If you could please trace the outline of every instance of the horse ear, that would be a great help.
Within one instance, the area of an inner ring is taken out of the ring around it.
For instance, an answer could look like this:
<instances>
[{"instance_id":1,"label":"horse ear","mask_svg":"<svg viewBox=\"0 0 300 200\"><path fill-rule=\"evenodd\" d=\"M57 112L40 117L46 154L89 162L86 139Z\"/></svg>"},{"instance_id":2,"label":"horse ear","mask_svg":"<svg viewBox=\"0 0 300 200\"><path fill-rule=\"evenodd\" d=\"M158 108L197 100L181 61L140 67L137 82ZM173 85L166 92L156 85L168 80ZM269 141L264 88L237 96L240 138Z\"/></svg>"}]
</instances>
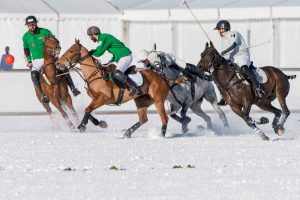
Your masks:
<instances>
[{"instance_id":1,"label":"horse ear","mask_svg":"<svg viewBox=\"0 0 300 200\"><path fill-rule=\"evenodd\" d=\"M210 42L210 46L214 48L214 46L211 40Z\"/></svg>"},{"instance_id":2,"label":"horse ear","mask_svg":"<svg viewBox=\"0 0 300 200\"><path fill-rule=\"evenodd\" d=\"M205 48L206 50L209 46L208 42L206 42Z\"/></svg>"},{"instance_id":3,"label":"horse ear","mask_svg":"<svg viewBox=\"0 0 300 200\"><path fill-rule=\"evenodd\" d=\"M75 42L76 44L80 44L80 40L76 38L75 37Z\"/></svg>"}]
</instances>

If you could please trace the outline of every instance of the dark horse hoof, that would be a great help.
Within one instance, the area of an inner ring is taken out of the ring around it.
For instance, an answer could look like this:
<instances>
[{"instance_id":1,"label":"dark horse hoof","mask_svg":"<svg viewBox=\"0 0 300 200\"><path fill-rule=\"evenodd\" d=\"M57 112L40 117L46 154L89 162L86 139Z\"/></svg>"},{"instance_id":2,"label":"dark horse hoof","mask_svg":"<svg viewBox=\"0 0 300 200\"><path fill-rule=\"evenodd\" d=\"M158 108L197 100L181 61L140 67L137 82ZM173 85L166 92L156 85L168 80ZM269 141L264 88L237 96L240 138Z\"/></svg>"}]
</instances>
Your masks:
<instances>
[{"instance_id":1,"label":"dark horse hoof","mask_svg":"<svg viewBox=\"0 0 300 200\"><path fill-rule=\"evenodd\" d=\"M269 139L269 137L265 135L262 135L261 137L264 141L268 141Z\"/></svg>"},{"instance_id":2,"label":"dark horse hoof","mask_svg":"<svg viewBox=\"0 0 300 200\"><path fill-rule=\"evenodd\" d=\"M189 128L188 130L188 123L190 123L191 119L190 117L185 117L182 123L182 132L184 133L188 132Z\"/></svg>"},{"instance_id":3,"label":"dark horse hoof","mask_svg":"<svg viewBox=\"0 0 300 200\"><path fill-rule=\"evenodd\" d=\"M86 129L87 128L83 125L79 125L78 128L81 133L85 131Z\"/></svg>"},{"instance_id":4,"label":"dark horse hoof","mask_svg":"<svg viewBox=\"0 0 300 200\"><path fill-rule=\"evenodd\" d=\"M282 136L285 132L285 130L282 125L277 125L274 129L275 133L280 136Z\"/></svg>"},{"instance_id":5,"label":"dark horse hoof","mask_svg":"<svg viewBox=\"0 0 300 200\"><path fill-rule=\"evenodd\" d=\"M131 138L131 134L129 130L128 130L124 133L123 138L126 139Z\"/></svg>"},{"instance_id":6,"label":"dark horse hoof","mask_svg":"<svg viewBox=\"0 0 300 200\"><path fill-rule=\"evenodd\" d=\"M108 128L108 124L104 121L101 120L99 123L99 126L102 128Z\"/></svg>"}]
</instances>

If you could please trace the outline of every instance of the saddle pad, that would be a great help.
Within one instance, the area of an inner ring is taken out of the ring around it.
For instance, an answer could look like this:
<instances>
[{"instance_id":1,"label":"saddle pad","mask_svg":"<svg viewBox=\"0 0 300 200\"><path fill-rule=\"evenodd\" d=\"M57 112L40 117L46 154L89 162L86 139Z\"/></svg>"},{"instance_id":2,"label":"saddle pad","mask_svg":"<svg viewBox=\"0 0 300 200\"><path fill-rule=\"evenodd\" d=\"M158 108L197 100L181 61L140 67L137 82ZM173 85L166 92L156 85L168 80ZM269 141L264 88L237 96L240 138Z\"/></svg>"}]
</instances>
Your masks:
<instances>
[{"instance_id":1,"label":"saddle pad","mask_svg":"<svg viewBox=\"0 0 300 200\"><path fill-rule=\"evenodd\" d=\"M255 68L257 69L252 69L253 74L254 73L256 80L258 80L259 83L266 83L267 81L267 77L264 71L259 68ZM244 80L243 83L247 85L251 85L250 84L247 80ZM241 77L237 72L237 76L241 79Z\"/></svg>"},{"instance_id":2,"label":"saddle pad","mask_svg":"<svg viewBox=\"0 0 300 200\"><path fill-rule=\"evenodd\" d=\"M267 81L267 76L265 72L259 68L254 69L252 70L255 75L256 79L260 82L258 83L266 83Z\"/></svg>"},{"instance_id":3,"label":"saddle pad","mask_svg":"<svg viewBox=\"0 0 300 200\"><path fill-rule=\"evenodd\" d=\"M143 84L143 77L141 73L139 72L138 72L134 74L130 74L128 75L138 86L142 86Z\"/></svg>"}]
</instances>

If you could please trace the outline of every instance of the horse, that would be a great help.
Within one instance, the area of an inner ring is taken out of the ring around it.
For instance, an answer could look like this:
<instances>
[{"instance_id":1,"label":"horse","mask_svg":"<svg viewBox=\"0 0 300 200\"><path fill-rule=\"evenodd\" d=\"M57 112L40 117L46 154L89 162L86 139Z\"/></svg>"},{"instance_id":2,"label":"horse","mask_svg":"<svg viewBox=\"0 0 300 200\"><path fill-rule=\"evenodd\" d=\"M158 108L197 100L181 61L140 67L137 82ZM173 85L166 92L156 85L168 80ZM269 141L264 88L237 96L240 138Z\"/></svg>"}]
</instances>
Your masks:
<instances>
[{"instance_id":1,"label":"horse","mask_svg":"<svg viewBox=\"0 0 300 200\"><path fill-rule=\"evenodd\" d=\"M81 44L79 40L75 39L75 43L60 57L56 63L58 67L62 69L69 68L73 68L76 64L80 64L80 68L82 72L83 78L87 85L87 93L92 99L91 103L86 107L84 116L78 128L83 133L86 129L86 125L90 116L92 111L104 105L110 105L120 101L119 93L120 94L120 89L109 77L109 67L106 67L100 64L95 58L88 54L88 50ZM164 103L168 93L169 87L165 80L161 78L158 74L150 70L143 70L139 72L142 74L144 80L141 88L145 95L139 96L129 96L129 89L125 89L123 99L119 102L124 103L130 100L134 99L137 108L137 112L140 120L124 132L123 138L130 138L133 132L139 128L142 125L148 121L147 114L147 110L150 105L154 104L162 122L161 131L162 136L164 137L167 129L168 117L165 110Z\"/></svg>"},{"instance_id":2,"label":"horse","mask_svg":"<svg viewBox=\"0 0 300 200\"><path fill-rule=\"evenodd\" d=\"M273 113L275 116L272 123L272 127L275 133L280 136L285 133L284 125L290 113L286 103L286 98L289 92L290 85L288 80L295 78L295 75L291 76L286 75L280 70L271 66L266 66L259 68L266 74L268 81L262 85L265 95L260 99L257 98L252 91L251 86L244 84L242 79L240 79L236 72L236 68L235 64L228 63L228 61L220 55L211 42L210 41L210 46L207 42L204 50L201 54L200 60L196 66L201 69L210 73L221 94L228 105L231 107L232 111L242 118L247 124L247 125L253 129L254 133L258 134L263 140L269 140L269 137L255 125L270 123L267 117L262 117L258 120L252 119L249 115L252 105L254 104L263 110ZM273 106L271 103L276 98L279 102L281 110Z\"/></svg>"},{"instance_id":3,"label":"horse","mask_svg":"<svg viewBox=\"0 0 300 200\"><path fill-rule=\"evenodd\" d=\"M168 81L170 88L170 90L166 100L170 103L170 115L173 119L182 124L182 132L184 133L188 132L188 124L191 120L186 114L189 108L198 116L199 116L205 120L208 129L212 129L212 122L210 116L208 115L202 110L201 105L204 99L208 101L219 115L223 123L224 127L228 127L227 119L224 113L221 109L219 105L217 105L217 98L213 84L209 81L205 80L204 78L200 76L196 78L196 82L191 83L190 81L180 81L176 82L180 76L180 72L174 69L167 67L161 67L155 67L154 71L155 71ZM180 109L180 117L176 114ZM192 90L194 90L194 95L192 91Z\"/></svg>"},{"instance_id":4,"label":"horse","mask_svg":"<svg viewBox=\"0 0 300 200\"><path fill-rule=\"evenodd\" d=\"M57 75L57 70L55 64L55 58L59 55L61 48L59 44L58 40L51 36L49 38L41 37L44 41L44 49L43 53L44 57L44 64L40 73L40 80L41 86L46 95L50 101L57 109L61 114L67 124L68 128L72 129L76 128L69 118L67 114L64 110L62 106L66 104L77 123L79 122L79 118L77 113L74 108L72 103L72 99L68 91L67 83L62 73L61 75ZM53 119L52 110L49 103L43 103L41 100L41 95L37 88L35 87L36 96L46 110L52 122L53 127L57 127Z\"/></svg>"}]
</instances>

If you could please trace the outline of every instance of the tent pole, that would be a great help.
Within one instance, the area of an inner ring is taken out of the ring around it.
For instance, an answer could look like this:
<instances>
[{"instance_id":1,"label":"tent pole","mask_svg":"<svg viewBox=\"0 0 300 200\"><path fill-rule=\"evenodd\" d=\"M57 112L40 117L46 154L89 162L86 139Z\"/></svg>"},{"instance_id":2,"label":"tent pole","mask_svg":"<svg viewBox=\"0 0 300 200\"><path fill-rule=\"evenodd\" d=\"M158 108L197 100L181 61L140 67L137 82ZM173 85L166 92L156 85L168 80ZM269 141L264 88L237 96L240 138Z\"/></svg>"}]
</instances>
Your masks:
<instances>
[{"instance_id":1,"label":"tent pole","mask_svg":"<svg viewBox=\"0 0 300 200\"><path fill-rule=\"evenodd\" d=\"M60 38L59 36L60 32L59 33L59 28L60 14L58 10L57 10L49 4L45 1L47 0L41 0L42 2L54 12L56 13L57 17L57 21L56 25L57 31L57 36L55 37Z\"/></svg>"}]
</instances>

